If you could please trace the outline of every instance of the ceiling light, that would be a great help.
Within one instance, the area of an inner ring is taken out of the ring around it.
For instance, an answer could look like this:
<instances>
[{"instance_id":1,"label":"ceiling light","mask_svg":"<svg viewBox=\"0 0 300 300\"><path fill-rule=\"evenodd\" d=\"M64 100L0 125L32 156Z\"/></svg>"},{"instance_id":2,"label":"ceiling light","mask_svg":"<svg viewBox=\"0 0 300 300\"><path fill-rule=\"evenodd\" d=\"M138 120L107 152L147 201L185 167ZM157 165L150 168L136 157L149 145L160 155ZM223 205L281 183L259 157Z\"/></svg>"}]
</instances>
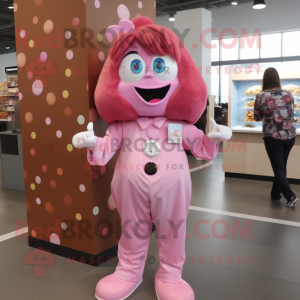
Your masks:
<instances>
[{"instance_id":1,"label":"ceiling light","mask_svg":"<svg viewBox=\"0 0 300 300\"><path fill-rule=\"evenodd\" d=\"M7 45L6 49L10 49L9 45L8 47Z\"/></svg>"},{"instance_id":2,"label":"ceiling light","mask_svg":"<svg viewBox=\"0 0 300 300\"><path fill-rule=\"evenodd\" d=\"M14 4L15 3L11 2L11 5L8 6L9 9L14 9Z\"/></svg>"},{"instance_id":3,"label":"ceiling light","mask_svg":"<svg viewBox=\"0 0 300 300\"><path fill-rule=\"evenodd\" d=\"M256 9L262 9L266 7L265 0L254 0L253 8Z\"/></svg>"},{"instance_id":4,"label":"ceiling light","mask_svg":"<svg viewBox=\"0 0 300 300\"><path fill-rule=\"evenodd\" d=\"M230 4L234 5L238 5L238 2L234 1Z\"/></svg>"},{"instance_id":5,"label":"ceiling light","mask_svg":"<svg viewBox=\"0 0 300 300\"><path fill-rule=\"evenodd\" d=\"M175 17L174 13L171 13L169 17L169 21L175 21Z\"/></svg>"}]
</instances>

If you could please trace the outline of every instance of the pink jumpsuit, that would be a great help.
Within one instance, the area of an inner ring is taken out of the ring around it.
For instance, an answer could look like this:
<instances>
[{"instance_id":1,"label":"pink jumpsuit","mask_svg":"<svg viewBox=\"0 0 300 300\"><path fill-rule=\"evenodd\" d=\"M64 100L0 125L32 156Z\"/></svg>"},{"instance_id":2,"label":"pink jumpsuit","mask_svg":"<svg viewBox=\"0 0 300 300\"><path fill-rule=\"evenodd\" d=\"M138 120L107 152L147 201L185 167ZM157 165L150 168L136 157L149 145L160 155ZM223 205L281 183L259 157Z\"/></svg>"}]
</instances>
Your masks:
<instances>
[{"instance_id":1,"label":"pink jumpsuit","mask_svg":"<svg viewBox=\"0 0 300 300\"><path fill-rule=\"evenodd\" d=\"M117 150L121 149L111 186L112 195L122 220L123 228L118 250L119 262L115 272L116 277L129 281L137 281L141 280L147 255L152 223L156 225L160 265L157 275L162 281L175 283L180 282L185 256L186 220L189 209L191 194L191 180L188 161L184 149L190 150L196 157L206 160L213 160L217 154L217 145L211 142L208 137L194 126L183 121L175 121L162 117L149 118L140 116L136 121L116 122L110 126L104 138L97 138L97 142L94 150L88 150L88 160L91 165L105 165L113 156ZM182 124L182 144L171 144L167 143L168 135L168 123ZM148 157L143 153L143 144L150 139L157 141L162 149L156 157ZM154 162L157 166L157 172L153 175L145 174L144 167L148 162Z\"/></svg>"}]
</instances>

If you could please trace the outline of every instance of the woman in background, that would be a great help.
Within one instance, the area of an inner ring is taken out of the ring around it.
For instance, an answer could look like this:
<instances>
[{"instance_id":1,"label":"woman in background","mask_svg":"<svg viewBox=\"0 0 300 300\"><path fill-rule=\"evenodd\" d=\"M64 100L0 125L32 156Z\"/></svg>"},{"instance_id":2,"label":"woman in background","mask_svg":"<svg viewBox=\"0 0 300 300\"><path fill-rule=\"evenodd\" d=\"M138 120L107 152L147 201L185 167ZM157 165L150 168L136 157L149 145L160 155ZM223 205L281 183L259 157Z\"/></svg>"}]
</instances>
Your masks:
<instances>
[{"instance_id":1,"label":"woman in background","mask_svg":"<svg viewBox=\"0 0 300 300\"><path fill-rule=\"evenodd\" d=\"M280 200L282 197L282 193L287 200L287 206L293 208L298 199L291 189L288 181L286 168L289 154L295 142L296 136L296 129L293 124L292 121L294 117L294 100L292 94L288 91L282 90L281 85L281 81L278 73L275 68L269 68L265 70L263 80L262 93L257 95L254 108L254 117L257 122L263 120L263 136L265 147L271 163L275 176L271 193L271 198L274 200Z\"/></svg>"}]
</instances>

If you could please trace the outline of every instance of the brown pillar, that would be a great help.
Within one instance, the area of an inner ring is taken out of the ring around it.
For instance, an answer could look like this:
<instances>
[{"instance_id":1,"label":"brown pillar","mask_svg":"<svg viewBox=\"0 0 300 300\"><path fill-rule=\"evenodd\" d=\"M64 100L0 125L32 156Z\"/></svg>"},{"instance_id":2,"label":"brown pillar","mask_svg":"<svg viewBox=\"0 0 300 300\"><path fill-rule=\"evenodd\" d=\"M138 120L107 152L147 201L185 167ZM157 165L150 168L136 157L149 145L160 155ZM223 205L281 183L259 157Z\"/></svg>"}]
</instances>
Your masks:
<instances>
[{"instance_id":1,"label":"brown pillar","mask_svg":"<svg viewBox=\"0 0 300 300\"><path fill-rule=\"evenodd\" d=\"M42 247L56 254L75 259L93 265L97 265L117 253L117 245L120 235L120 218L110 199L110 185L117 156L110 161L106 167L91 168L86 159L86 152L74 149L72 145L72 135L85 130L89 121L95 122L95 131L98 136L103 136L108 126L99 118L94 106L94 92L97 81L109 50L108 43L104 34L107 27L118 23L121 18L134 17L138 14L155 19L155 1L117 0L112 1L90 0L15 0L15 17L17 56L19 83L21 97L20 101L25 183L27 207L29 246Z\"/></svg>"}]
</instances>

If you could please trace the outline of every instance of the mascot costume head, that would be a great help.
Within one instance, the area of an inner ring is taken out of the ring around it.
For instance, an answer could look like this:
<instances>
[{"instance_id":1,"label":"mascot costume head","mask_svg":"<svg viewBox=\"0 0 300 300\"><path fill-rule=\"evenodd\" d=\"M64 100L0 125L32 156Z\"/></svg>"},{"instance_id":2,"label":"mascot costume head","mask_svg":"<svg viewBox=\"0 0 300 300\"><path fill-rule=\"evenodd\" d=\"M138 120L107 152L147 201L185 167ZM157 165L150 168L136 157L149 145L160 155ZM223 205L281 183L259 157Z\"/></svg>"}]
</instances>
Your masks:
<instances>
[{"instance_id":1,"label":"mascot costume head","mask_svg":"<svg viewBox=\"0 0 300 300\"><path fill-rule=\"evenodd\" d=\"M101 117L109 124L115 121L123 121L134 120L141 116L165 116L169 119L178 120L184 120L190 123L195 123L204 111L207 101L207 89L204 81L195 63L182 42L170 29L154 24L152 20L146 17L138 17L130 21L124 20L120 21L119 26L110 26L107 31L107 37L111 44L110 53L99 79L95 94L96 107Z\"/></svg>"}]
</instances>

